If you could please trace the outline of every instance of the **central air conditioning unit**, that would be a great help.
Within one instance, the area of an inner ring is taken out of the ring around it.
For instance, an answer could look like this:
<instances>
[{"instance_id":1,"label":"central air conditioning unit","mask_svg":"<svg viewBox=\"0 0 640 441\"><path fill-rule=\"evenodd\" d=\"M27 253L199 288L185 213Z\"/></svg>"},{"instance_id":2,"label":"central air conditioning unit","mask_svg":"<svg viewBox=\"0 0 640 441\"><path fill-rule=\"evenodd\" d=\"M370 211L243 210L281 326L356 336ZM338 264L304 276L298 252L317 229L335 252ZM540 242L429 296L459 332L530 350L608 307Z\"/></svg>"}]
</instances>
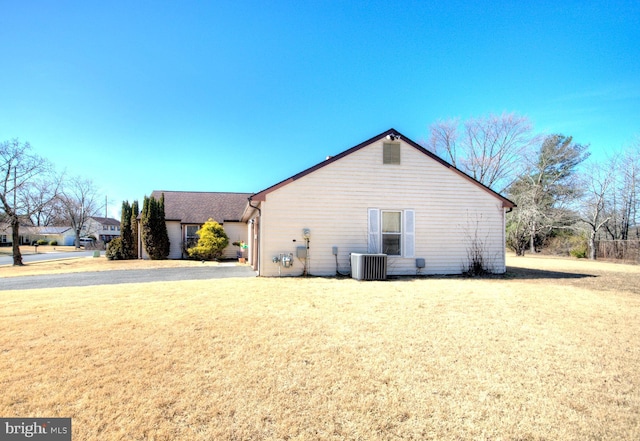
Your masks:
<instances>
[{"instance_id":1,"label":"central air conditioning unit","mask_svg":"<svg viewBox=\"0 0 640 441\"><path fill-rule=\"evenodd\" d=\"M386 280L387 276L387 254L367 254L351 253L351 272L352 278L359 280Z\"/></svg>"}]
</instances>

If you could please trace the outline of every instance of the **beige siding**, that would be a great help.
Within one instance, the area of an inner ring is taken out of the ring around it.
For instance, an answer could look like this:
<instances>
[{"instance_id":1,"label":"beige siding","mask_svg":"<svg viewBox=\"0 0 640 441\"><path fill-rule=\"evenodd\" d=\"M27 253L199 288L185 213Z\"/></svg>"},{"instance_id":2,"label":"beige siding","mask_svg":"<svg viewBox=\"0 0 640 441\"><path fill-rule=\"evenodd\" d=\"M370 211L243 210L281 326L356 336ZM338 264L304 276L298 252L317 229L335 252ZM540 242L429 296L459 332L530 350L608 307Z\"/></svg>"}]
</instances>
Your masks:
<instances>
[{"instance_id":1,"label":"beige siding","mask_svg":"<svg viewBox=\"0 0 640 441\"><path fill-rule=\"evenodd\" d=\"M468 261L468 253L473 241L484 249L484 254L497 272L504 272L504 210L500 200L407 144L401 143L401 165L382 165L382 140L342 158L268 194L262 205L261 256L261 275L271 276L303 274L303 261L295 258L296 247L304 244L302 233L303 227L311 229L309 273L313 275L336 275L336 259L332 252L332 246L338 246L338 268L340 272L349 273L349 254L367 252L368 229L367 218L369 208L388 210L415 210L415 254L414 258L388 257L389 274L416 274L415 258L421 257L426 259L426 267L421 274L460 274ZM294 253L294 265L290 268L284 268L272 263L272 258L282 253Z\"/></svg>"},{"instance_id":2,"label":"beige siding","mask_svg":"<svg viewBox=\"0 0 640 441\"><path fill-rule=\"evenodd\" d=\"M240 241L247 242L247 224L239 222L226 222L222 225L227 235L229 240L229 244L224 251L223 258L227 259L233 259L237 258L238 247L232 245L233 242Z\"/></svg>"},{"instance_id":3,"label":"beige siding","mask_svg":"<svg viewBox=\"0 0 640 441\"><path fill-rule=\"evenodd\" d=\"M178 259L182 258L182 245L183 247L182 228L180 222L170 221L166 222L167 227L167 231L170 243L170 252L168 258L171 259Z\"/></svg>"}]
</instances>

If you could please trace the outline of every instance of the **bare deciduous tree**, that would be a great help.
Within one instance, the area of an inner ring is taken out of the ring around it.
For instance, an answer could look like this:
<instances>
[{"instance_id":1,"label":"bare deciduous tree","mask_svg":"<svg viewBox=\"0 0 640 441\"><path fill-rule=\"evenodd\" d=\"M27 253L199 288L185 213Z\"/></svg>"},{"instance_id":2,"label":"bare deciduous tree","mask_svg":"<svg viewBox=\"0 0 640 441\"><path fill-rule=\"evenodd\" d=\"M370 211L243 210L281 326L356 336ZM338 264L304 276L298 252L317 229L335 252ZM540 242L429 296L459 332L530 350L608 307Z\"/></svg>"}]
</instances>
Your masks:
<instances>
[{"instance_id":1,"label":"bare deciduous tree","mask_svg":"<svg viewBox=\"0 0 640 441\"><path fill-rule=\"evenodd\" d=\"M0 202L0 207L4 213L5 219L10 223L12 231L13 265L23 265L20 249L20 238L19 229L21 220L27 219L35 212L52 201L56 196L59 183L53 177L52 173L53 167L48 161L37 155L33 154L29 143L22 143L17 139L0 143ZM32 200L29 195L35 187L43 190L37 202Z\"/></svg>"},{"instance_id":2,"label":"bare deciduous tree","mask_svg":"<svg viewBox=\"0 0 640 441\"><path fill-rule=\"evenodd\" d=\"M525 169L523 158L527 156L531 149L538 139L533 133L532 125L527 117L511 113L498 115L490 115L486 117L472 118L464 122L461 128L459 119L453 119L437 122L430 127L431 133L428 148L435 153L443 157L456 167L488 187L501 193L523 173Z\"/></svg>"},{"instance_id":3,"label":"bare deciduous tree","mask_svg":"<svg viewBox=\"0 0 640 441\"><path fill-rule=\"evenodd\" d=\"M607 199L607 213L611 220L605 226L607 237L613 240L627 240L632 229L638 222L638 211L640 203L638 196L640 189L640 138L628 147L620 154L608 159L606 166L615 181L609 187Z\"/></svg>"},{"instance_id":4,"label":"bare deciduous tree","mask_svg":"<svg viewBox=\"0 0 640 441\"><path fill-rule=\"evenodd\" d=\"M72 227L75 233L75 247L80 248L80 237L84 228L87 226L89 218L97 215L103 207L100 202L102 200L98 196L97 190L91 180L79 177L75 177L66 181L59 194L58 198L62 207L66 223Z\"/></svg>"},{"instance_id":5,"label":"bare deciduous tree","mask_svg":"<svg viewBox=\"0 0 640 441\"><path fill-rule=\"evenodd\" d=\"M588 241L588 257L592 260L596 259L596 238L599 230L610 220L611 216L606 216L606 206L608 193L614 182L615 176L610 169L610 164L599 164L592 164L588 167L582 180L582 185L584 189L584 198L581 202L580 207L580 219L587 225Z\"/></svg>"},{"instance_id":6,"label":"bare deciduous tree","mask_svg":"<svg viewBox=\"0 0 640 441\"><path fill-rule=\"evenodd\" d=\"M36 182L25 194L23 200L28 212L30 213L30 221L35 226L47 226L60 225L63 219L62 207L57 197L52 198L50 186L48 182ZM59 180L63 179L60 176Z\"/></svg>"}]
</instances>

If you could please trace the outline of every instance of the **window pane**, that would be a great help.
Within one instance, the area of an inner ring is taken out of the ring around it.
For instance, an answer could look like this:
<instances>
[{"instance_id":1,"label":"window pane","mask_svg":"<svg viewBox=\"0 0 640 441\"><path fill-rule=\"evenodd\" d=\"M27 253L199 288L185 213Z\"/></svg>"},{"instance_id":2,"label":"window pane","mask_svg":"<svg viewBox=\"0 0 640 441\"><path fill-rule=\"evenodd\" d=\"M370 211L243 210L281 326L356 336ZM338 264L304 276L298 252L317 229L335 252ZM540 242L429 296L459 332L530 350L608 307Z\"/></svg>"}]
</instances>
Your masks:
<instances>
[{"instance_id":1,"label":"window pane","mask_svg":"<svg viewBox=\"0 0 640 441\"><path fill-rule=\"evenodd\" d=\"M382 233L401 233L401 212L382 212Z\"/></svg>"},{"instance_id":2,"label":"window pane","mask_svg":"<svg viewBox=\"0 0 640 441\"><path fill-rule=\"evenodd\" d=\"M199 228L199 226L193 225L188 225L186 228L186 236L189 237L195 237L197 232Z\"/></svg>"},{"instance_id":3,"label":"window pane","mask_svg":"<svg viewBox=\"0 0 640 441\"><path fill-rule=\"evenodd\" d=\"M382 239L383 245L383 253L390 255L400 255L401 253L400 243L401 239L401 235L397 234L384 234Z\"/></svg>"}]
</instances>

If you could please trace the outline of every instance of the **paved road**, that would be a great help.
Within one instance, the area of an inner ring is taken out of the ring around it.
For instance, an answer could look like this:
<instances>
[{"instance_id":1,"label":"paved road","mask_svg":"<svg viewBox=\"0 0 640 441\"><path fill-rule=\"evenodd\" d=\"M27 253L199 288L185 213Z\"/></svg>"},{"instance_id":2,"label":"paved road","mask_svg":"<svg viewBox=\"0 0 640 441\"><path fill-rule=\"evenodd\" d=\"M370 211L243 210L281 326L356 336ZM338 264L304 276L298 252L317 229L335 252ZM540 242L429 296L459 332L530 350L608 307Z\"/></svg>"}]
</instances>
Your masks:
<instances>
[{"instance_id":1,"label":"paved road","mask_svg":"<svg viewBox=\"0 0 640 441\"><path fill-rule=\"evenodd\" d=\"M228 266L222 265L213 267L197 268L172 268L141 270L126 270L72 273L49 275L28 276L0 278L0 290L13 290L70 287L132 283L139 283L163 281L200 280L239 277L255 277L256 273L248 266L240 266L232 264Z\"/></svg>"},{"instance_id":2,"label":"paved road","mask_svg":"<svg viewBox=\"0 0 640 441\"><path fill-rule=\"evenodd\" d=\"M93 256L94 251L90 250L90 251L57 252L50 252L34 254L22 254L23 263L27 263L41 261L63 259L69 258L88 257ZM0 255L0 265L13 265L13 257L10 255ZM104 250L100 253L104 256Z\"/></svg>"}]
</instances>

